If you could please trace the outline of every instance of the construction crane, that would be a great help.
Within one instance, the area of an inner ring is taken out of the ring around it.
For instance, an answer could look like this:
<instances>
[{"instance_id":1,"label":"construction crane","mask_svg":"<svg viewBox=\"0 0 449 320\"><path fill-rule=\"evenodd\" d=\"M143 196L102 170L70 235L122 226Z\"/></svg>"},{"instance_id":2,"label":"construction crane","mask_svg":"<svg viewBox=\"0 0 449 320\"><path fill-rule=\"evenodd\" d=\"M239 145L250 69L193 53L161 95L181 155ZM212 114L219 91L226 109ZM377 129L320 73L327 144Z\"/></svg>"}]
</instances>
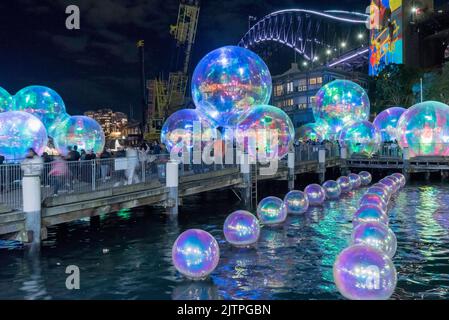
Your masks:
<instances>
[{"instance_id":1,"label":"construction crane","mask_svg":"<svg viewBox=\"0 0 449 320\"><path fill-rule=\"evenodd\" d=\"M170 33L174 38L176 42L176 47L173 58L174 61L172 70L166 80L162 75L155 79L147 80L148 100L148 115L146 135L145 136L146 140L159 140L161 129L166 118L171 114L184 106L186 99L187 88L189 81L189 67L193 46L195 41L200 10L199 0L182 0L180 4L179 9L177 24L170 26Z\"/></svg>"}]
</instances>

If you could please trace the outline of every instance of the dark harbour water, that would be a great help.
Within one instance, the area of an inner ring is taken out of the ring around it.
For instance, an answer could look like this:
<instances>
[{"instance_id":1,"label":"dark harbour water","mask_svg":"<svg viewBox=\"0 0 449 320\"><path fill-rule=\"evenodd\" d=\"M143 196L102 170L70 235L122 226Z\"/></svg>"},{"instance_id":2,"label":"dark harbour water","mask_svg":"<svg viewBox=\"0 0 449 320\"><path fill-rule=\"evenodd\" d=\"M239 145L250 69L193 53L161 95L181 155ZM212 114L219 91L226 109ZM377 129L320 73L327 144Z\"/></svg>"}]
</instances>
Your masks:
<instances>
[{"instance_id":1,"label":"dark harbour water","mask_svg":"<svg viewBox=\"0 0 449 320\"><path fill-rule=\"evenodd\" d=\"M0 298L5 299L342 299L333 283L332 265L339 252L348 245L352 228L351 217L365 189L361 189L337 202L329 202L322 208L317 208L302 216L290 216L283 227L262 229L260 241L256 249L236 249L227 244L222 233L222 225L227 215L239 206L237 199L231 192L216 192L190 198L182 208L178 219L172 220L154 209L145 211L122 212L101 217L100 227L91 227L88 220L49 229L50 236L38 258L30 258L23 249L0 249ZM392 299L449 299L449 184L421 185L408 185L390 204L390 224L398 239L398 252L394 259L398 274L398 286ZM212 233L220 243L221 255L220 264L207 282L191 282L178 275L171 263L171 246L179 234L189 228L201 228ZM68 291L65 286L66 275L65 270L68 265L77 265L81 271L81 291ZM280 195L285 186L285 181L280 188L266 186L272 193Z\"/></svg>"}]
</instances>

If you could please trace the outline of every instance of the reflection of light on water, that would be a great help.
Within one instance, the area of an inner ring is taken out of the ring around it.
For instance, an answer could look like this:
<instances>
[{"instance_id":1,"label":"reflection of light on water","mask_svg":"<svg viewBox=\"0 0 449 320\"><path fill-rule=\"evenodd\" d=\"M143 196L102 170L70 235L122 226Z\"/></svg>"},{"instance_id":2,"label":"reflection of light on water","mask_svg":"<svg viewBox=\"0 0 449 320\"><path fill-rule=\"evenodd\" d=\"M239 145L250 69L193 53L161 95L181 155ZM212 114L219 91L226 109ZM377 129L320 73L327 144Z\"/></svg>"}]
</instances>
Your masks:
<instances>
[{"instance_id":1,"label":"reflection of light on water","mask_svg":"<svg viewBox=\"0 0 449 320\"><path fill-rule=\"evenodd\" d=\"M117 214L117 216L124 220L129 220L131 216L131 210L129 209L124 209L120 210Z\"/></svg>"}]
</instances>

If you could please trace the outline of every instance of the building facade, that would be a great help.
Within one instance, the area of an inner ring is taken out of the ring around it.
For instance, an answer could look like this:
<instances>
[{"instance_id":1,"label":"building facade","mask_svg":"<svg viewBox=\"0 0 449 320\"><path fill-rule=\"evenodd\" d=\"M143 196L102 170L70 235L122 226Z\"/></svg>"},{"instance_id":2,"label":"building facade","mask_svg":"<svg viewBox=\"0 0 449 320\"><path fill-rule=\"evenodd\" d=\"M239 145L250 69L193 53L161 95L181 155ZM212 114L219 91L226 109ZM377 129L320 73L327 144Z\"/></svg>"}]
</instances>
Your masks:
<instances>
[{"instance_id":1,"label":"building facade","mask_svg":"<svg viewBox=\"0 0 449 320\"><path fill-rule=\"evenodd\" d=\"M315 95L322 86L336 79L342 79L354 81L367 90L369 82L368 75L358 72L348 72L333 68L321 67L311 70L300 70L297 64L293 63L291 67L288 71L281 75L273 76L273 84L272 105L283 109L290 117L295 127L298 128L306 123L310 123L315 121L312 110L312 107L315 102Z\"/></svg>"},{"instance_id":2,"label":"building facade","mask_svg":"<svg viewBox=\"0 0 449 320\"><path fill-rule=\"evenodd\" d=\"M115 112L110 109L100 109L96 111L91 111L85 112L85 116L91 117L99 123L102 127L106 137L110 139L122 139L126 134L126 128L128 124L128 119L127 115L121 112Z\"/></svg>"}]
</instances>

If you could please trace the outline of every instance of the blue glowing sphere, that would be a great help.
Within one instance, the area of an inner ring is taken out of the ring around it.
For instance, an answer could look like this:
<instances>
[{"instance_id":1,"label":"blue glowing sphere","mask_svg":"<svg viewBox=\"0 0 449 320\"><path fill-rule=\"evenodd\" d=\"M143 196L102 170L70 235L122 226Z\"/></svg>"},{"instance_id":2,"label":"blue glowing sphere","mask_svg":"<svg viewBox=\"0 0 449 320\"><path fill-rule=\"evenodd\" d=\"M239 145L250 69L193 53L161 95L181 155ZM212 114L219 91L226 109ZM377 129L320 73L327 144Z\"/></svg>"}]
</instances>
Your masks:
<instances>
[{"instance_id":1,"label":"blue glowing sphere","mask_svg":"<svg viewBox=\"0 0 449 320\"><path fill-rule=\"evenodd\" d=\"M227 241L231 244L239 247L243 247L252 245L258 241L260 234L260 229L259 222L256 217L247 211L239 210L229 215L225 221L224 226L224 234Z\"/></svg>"},{"instance_id":2,"label":"blue glowing sphere","mask_svg":"<svg viewBox=\"0 0 449 320\"><path fill-rule=\"evenodd\" d=\"M11 111L0 113L0 155L4 156L6 160L14 161L15 160L21 160L26 157L29 148L33 148L36 153L40 155L43 153L48 141L46 130L44 126L40 120L31 114L23 112Z\"/></svg>"},{"instance_id":3,"label":"blue glowing sphere","mask_svg":"<svg viewBox=\"0 0 449 320\"><path fill-rule=\"evenodd\" d=\"M342 176L337 179L337 183L338 183L341 189L342 193L349 193L351 190L352 192L352 185L350 179L346 176Z\"/></svg>"},{"instance_id":4,"label":"blue glowing sphere","mask_svg":"<svg viewBox=\"0 0 449 320\"><path fill-rule=\"evenodd\" d=\"M351 183L351 186L352 190L353 190L357 189L361 187L362 183L361 177L357 174L352 173L348 175L348 177Z\"/></svg>"},{"instance_id":5,"label":"blue glowing sphere","mask_svg":"<svg viewBox=\"0 0 449 320\"><path fill-rule=\"evenodd\" d=\"M325 191L326 197L327 199L332 200L338 200L342 193L340 185L335 181L334 180L330 180L323 183L323 187Z\"/></svg>"},{"instance_id":6,"label":"blue glowing sphere","mask_svg":"<svg viewBox=\"0 0 449 320\"><path fill-rule=\"evenodd\" d=\"M381 137L379 132L374 125L367 121L362 121L360 122L354 122L344 127L341 131L339 137L340 146L341 145L346 147L349 155L353 154L357 154L364 155L370 157L380 149L381 141Z\"/></svg>"},{"instance_id":7,"label":"blue glowing sphere","mask_svg":"<svg viewBox=\"0 0 449 320\"><path fill-rule=\"evenodd\" d=\"M195 143L201 145L206 142L211 141L214 136L215 126L212 122L202 116L197 110L191 109L183 109L174 113L167 119L162 128L161 133L161 141L166 145L168 150L172 152L181 152L185 149L192 149Z\"/></svg>"},{"instance_id":8,"label":"blue glowing sphere","mask_svg":"<svg viewBox=\"0 0 449 320\"><path fill-rule=\"evenodd\" d=\"M324 188L317 184L312 184L310 185L309 185L305 188L304 193L306 194L309 201L309 205L312 206L319 206L323 204L326 198L326 194Z\"/></svg>"},{"instance_id":9,"label":"blue glowing sphere","mask_svg":"<svg viewBox=\"0 0 449 320\"><path fill-rule=\"evenodd\" d=\"M369 172L365 171L363 171L359 173L360 179L361 177L361 182L363 186L368 186L372 181L372 176Z\"/></svg>"},{"instance_id":10,"label":"blue glowing sphere","mask_svg":"<svg viewBox=\"0 0 449 320\"><path fill-rule=\"evenodd\" d=\"M319 119L313 123L309 123L302 126L297 130L296 135L297 139L301 141L316 141L321 142L326 139L328 139L329 126L323 119Z\"/></svg>"},{"instance_id":11,"label":"blue glowing sphere","mask_svg":"<svg viewBox=\"0 0 449 320\"><path fill-rule=\"evenodd\" d=\"M191 229L182 233L176 240L172 249L172 261L176 269L187 278L196 280L199 279L205 279L210 273L214 271L218 264L220 256L220 252L218 243L212 235L205 231L197 229Z\"/></svg>"},{"instance_id":12,"label":"blue glowing sphere","mask_svg":"<svg viewBox=\"0 0 449 320\"><path fill-rule=\"evenodd\" d=\"M47 87L41 86L30 86L24 88L17 92L13 99L13 110L18 111L23 111L32 114L41 120L47 130L55 124L59 120L60 116L66 113L65 105L60 95L55 91Z\"/></svg>"},{"instance_id":13,"label":"blue glowing sphere","mask_svg":"<svg viewBox=\"0 0 449 320\"><path fill-rule=\"evenodd\" d=\"M105 144L105 136L102 128L99 123L90 117L82 116L71 116L65 121L60 123L55 131L53 139L56 148L61 155L67 155L69 147L77 146L79 150L84 150L87 152L92 151L95 153L100 153L103 151Z\"/></svg>"},{"instance_id":14,"label":"blue glowing sphere","mask_svg":"<svg viewBox=\"0 0 449 320\"><path fill-rule=\"evenodd\" d=\"M61 113L52 124L47 129L47 133L49 137L55 137L57 134L58 127L62 125L64 122L69 120L70 119L70 115L66 113Z\"/></svg>"},{"instance_id":15,"label":"blue glowing sphere","mask_svg":"<svg viewBox=\"0 0 449 320\"><path fill-rule=\"evenodd\" d=\"M373 205L362 205L353 216L353 226L354 228L358 226L359 224L367 222L379 222L385 224L387 227L389 224L389 220L384 210L382 210L379 206Z\"/></svg>"},{"instance_id":16,"label":"blue glowing sphere","mask_svg":"<svg viewBox=\"0 0 449 320\"><path fill-rule=\"evenodd\" d=\"M381 135L382 142L388 142L396 140L396 130L399 119L406 110L405 108L398 107L394 107L385 110L378 115L374 120L373 124L379 131Z\"/></svg>"},{"instance_id":17,"label":"blue glowing sphere","mask_svg":"<svg viewBox=\"0 0 449 320\"><path fill-rule=\"evenodd\" d=\"M10 111L12 107L13 102L13 98L12 97L6 90L1 87L0 88L0 113L3 112Z\"/></svg>"},{"instance_id":18,"label":"blue glowing sphere","mask_svg":"<svg viewBox=\"0 0 449 320\"><path fill-rule=\"evenodd\" d=\"M267 104L270 100L272 89L272 79L268 68L262 59L250 50L244 48L233 46L226 46L213 51L206 55L197 66L193 74L192 81L192 97L195 104L201 113L211 118L220 126L226 126L236 124L241 116L253 106Z\"/></svg>"},{"instance_id":19,"label":"blue glowing sphere","mask_svg":"<svg viewBox=\"0 0 449 320\"><path fill-rule=\"evenodd\" d=\"M393 231L388 227L382 223L378 222L370 222L366 223L359 224L353 231L352 236L352 244L361 244L373 247L385 253L391 258L393 258L396 252L397 248L397 239Z\"/></svg>"},{"instance_id":20,"label":"blue glowing sphere","mask_svg":"<svg viewBox=\"0 0 449 320\"><path fill-rule=\"evenodd\" d=\"M257 214L261 223L267 225L274 225L283 223L286 219L288 214L286 205L282 199L275 197L268 197L260 201L257 208Z\"/></svg>"},{"instance_id":21,"label":"blue glowing sphere","mask_svg":"<svg viewBox=\"0 0 449 320\"><path fill-rule=\"evenodd\" d=\"M288 213L296 214L300 214L304 213L308 210L309 206L309 202L308 198L305 193L304 193L300 191L295 190L288 192L284 199L284 202L287 208Z\"/></svg>"}]
</instances>

